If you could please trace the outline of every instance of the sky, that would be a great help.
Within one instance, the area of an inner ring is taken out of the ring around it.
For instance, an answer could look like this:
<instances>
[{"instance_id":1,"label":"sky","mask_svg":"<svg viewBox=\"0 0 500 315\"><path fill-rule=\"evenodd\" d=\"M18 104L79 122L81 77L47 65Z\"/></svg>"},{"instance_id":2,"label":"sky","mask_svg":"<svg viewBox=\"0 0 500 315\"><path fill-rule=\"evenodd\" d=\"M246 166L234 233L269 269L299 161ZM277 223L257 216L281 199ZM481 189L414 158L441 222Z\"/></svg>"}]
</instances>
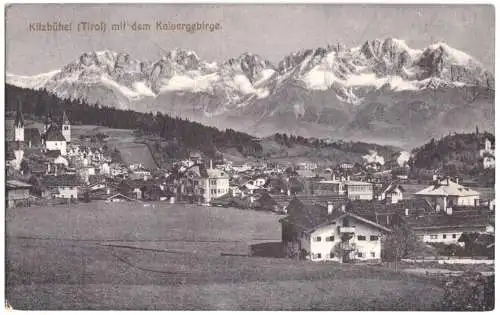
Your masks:
<instances>
[{"instance_id":1,"label":"sky","mask_svg":"<svg viewBox=\"0 0 500 315\"><path fill-rule=\"evenodd\" d=\"M442 41L455 48L464 51L483 63L489 71L494 72L494 36L495 24L494 7L490 5L428 5L322 4L301 5L293 4L258 5L228 4L215 5L203 4L86 4L17 4L6 7L6 72L21 75L31 75L56 70L74 60L84 52L108 49L119 52L127 52L134 58L144 60L158 60L163 52L178 48L194 50L201 59L209 61L223 61L246 52L256 53L276 64L284 56L302 49L322 47L339 42L348 47L359 46L368 40L391 37L402 39L412 48L424 48L438 41ZM221 30L190 33L184 31L162 31L156 29L156 22L169 23L220 23ZM46 32L30 31L30 23L60 22L72 24L72 31ZM151 24L150 31L111 31L111 25L125 20L129 23ZM105 23L107 27L106 32L77 32L77 26L80 22Z\"/></svg>"}]
</instances>

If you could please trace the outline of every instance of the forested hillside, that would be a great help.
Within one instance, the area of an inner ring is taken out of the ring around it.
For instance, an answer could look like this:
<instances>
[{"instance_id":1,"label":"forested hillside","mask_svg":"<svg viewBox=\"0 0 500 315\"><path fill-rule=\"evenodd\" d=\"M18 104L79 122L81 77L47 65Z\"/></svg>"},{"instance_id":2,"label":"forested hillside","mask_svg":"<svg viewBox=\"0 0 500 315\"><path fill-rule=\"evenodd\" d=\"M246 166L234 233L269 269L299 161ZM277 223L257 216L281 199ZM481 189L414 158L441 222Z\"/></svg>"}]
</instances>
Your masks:
<instances>
[{"instance_id":1,"label":"forested hillside","mask_svg":"<svg viewBox=\"0 0 500 315\"><path fill-rule=\"evenodd\" d=\"M73 124L106 126L111 128L139 130L145 134L160 135L163 139L171 141L170 150L183 153L193 150L201 151L209 156L214 156L216 151L227 148L235 148L242 154L246 156L259 156L262 150L258 140L247 134L228 129L223 131L184 119L171 117L160 113L141 113L128 110L122 110L94 104L88 104L81 100L62 99L43 90L39 91L21 88L6 84L6 111L15 111L18 105L21 104L22 110L26 118L41 120L50 113L53 119L58 119L64 110Z\"/></svg>"},{"instance_id":2,"label":"forested hillside","mask_svg":"<svg viewBox=\"0 0 500 315\"><path fill-rule=\"evenodd\" d=\"M480 154L480 150L484 148L485 140L489 139L494 149L495 142L495 138L493 134L486 132L482 132L476 131L476 133L458 134L449 135L439 139L433 139L422 146L412 150L413 156L410 160L410 164L414 173L416 173L427 170L437 170L446 175L467 177L488 179L489 183L494 177L494 170L484 170L483 165L483 161Z\"/></svg>"}]
</instances>

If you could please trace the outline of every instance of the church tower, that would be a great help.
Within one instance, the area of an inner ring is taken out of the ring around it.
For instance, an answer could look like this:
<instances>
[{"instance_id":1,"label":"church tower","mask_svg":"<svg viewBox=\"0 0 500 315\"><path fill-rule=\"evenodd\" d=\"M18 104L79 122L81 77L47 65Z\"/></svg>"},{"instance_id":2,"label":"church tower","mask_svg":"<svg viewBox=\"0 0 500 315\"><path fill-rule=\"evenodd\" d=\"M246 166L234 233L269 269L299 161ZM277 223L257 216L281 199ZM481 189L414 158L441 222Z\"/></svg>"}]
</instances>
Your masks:
<instances>
[{"instance_id":1,"label":"church tower","mask_svg":"<svg viewBox=\"0 0 500 315\"><path fill-rule=\"evenodd\" d=\"M70 122L67 116L65 111L63 112L62 127L62 133L67 142L71 142L71 127Z\"/></svg>"},{"instance_id":2,"label":"church tower","mask_svg":"<svg viewBox=\"0 0 500 315\"><path fill-rule=\"evenodd\" d=\"M52 119L51 114L49 111L45 118L44 122L43 131L43 135L45 135L50 127L52 123Z\"/></svg>"},{"instance_id":3,"label":"church tower","mask_svg":"<svg viewBox=\"0 0 500 315\"><path fill-rule=\"evenodd\" d=\"M18 105L15 122L15 130L14 141L24 142L24 120L22 114L21 106L20 103Z\"/></svg>"}]
</instances>

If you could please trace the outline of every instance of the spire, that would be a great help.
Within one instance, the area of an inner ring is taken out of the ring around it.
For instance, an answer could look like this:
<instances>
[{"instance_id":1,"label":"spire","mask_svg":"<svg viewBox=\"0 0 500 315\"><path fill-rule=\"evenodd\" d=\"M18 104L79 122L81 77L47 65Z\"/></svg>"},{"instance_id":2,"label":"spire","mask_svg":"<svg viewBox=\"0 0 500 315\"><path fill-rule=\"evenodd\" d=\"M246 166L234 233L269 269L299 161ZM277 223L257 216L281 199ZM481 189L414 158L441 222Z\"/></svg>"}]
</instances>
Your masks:
<instances>
[{"instance_id":1,"label":"spire","mask_svg":"<svg viewBox=\"0 0 500 315\"><path fill-rule=\"evenodd\" d=\"M70 122L67 116L66 111L63 112L62 124L65 125L70 125Z\"/></svg>"},{"instance_id":2,"label":"spire","mask_svg":"<svg viewBox=\"0 0 500 315\"><path fill-rule=\"evenodd\" d=\"M24 120L22 114L21 103L22 102L18 101L17 111L16 115L15 124L16 127L20 128L24 127Z\"/></svg>"},{"instance_id":3,"label":"spire","mask_svg":"<svg viewBox=\"0 0 500 315\"><path fill-rule=\"evenodd\" d=\"M46 125L50 125L52 122L51 111L48 111L47 116L46 114L44 124Z\"/></svg>"}]
</instances>

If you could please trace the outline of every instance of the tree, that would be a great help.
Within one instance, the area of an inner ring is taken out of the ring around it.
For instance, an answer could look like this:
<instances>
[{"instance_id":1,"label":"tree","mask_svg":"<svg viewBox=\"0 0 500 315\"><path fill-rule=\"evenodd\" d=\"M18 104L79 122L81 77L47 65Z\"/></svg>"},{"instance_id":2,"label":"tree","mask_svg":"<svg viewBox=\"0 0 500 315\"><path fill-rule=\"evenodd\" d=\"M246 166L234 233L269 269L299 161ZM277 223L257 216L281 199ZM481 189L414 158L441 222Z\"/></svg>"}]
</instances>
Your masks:
<instances>
[{"instance_id":1,"label":"tree","mask_svg":"<svg viewBox=\"0 0 500 315\"><path fill-rule=\"evenodd\" d=\"M382 258L388 261L392 261L396 263L396 268L398 263L400 259L407 257L413 253L417 250L425 246L422 242L418 241L415 235L410 229L403 225L399 226L396 226L391 233L386 236L382 239Z\"/></svg>"}]
</instances>

